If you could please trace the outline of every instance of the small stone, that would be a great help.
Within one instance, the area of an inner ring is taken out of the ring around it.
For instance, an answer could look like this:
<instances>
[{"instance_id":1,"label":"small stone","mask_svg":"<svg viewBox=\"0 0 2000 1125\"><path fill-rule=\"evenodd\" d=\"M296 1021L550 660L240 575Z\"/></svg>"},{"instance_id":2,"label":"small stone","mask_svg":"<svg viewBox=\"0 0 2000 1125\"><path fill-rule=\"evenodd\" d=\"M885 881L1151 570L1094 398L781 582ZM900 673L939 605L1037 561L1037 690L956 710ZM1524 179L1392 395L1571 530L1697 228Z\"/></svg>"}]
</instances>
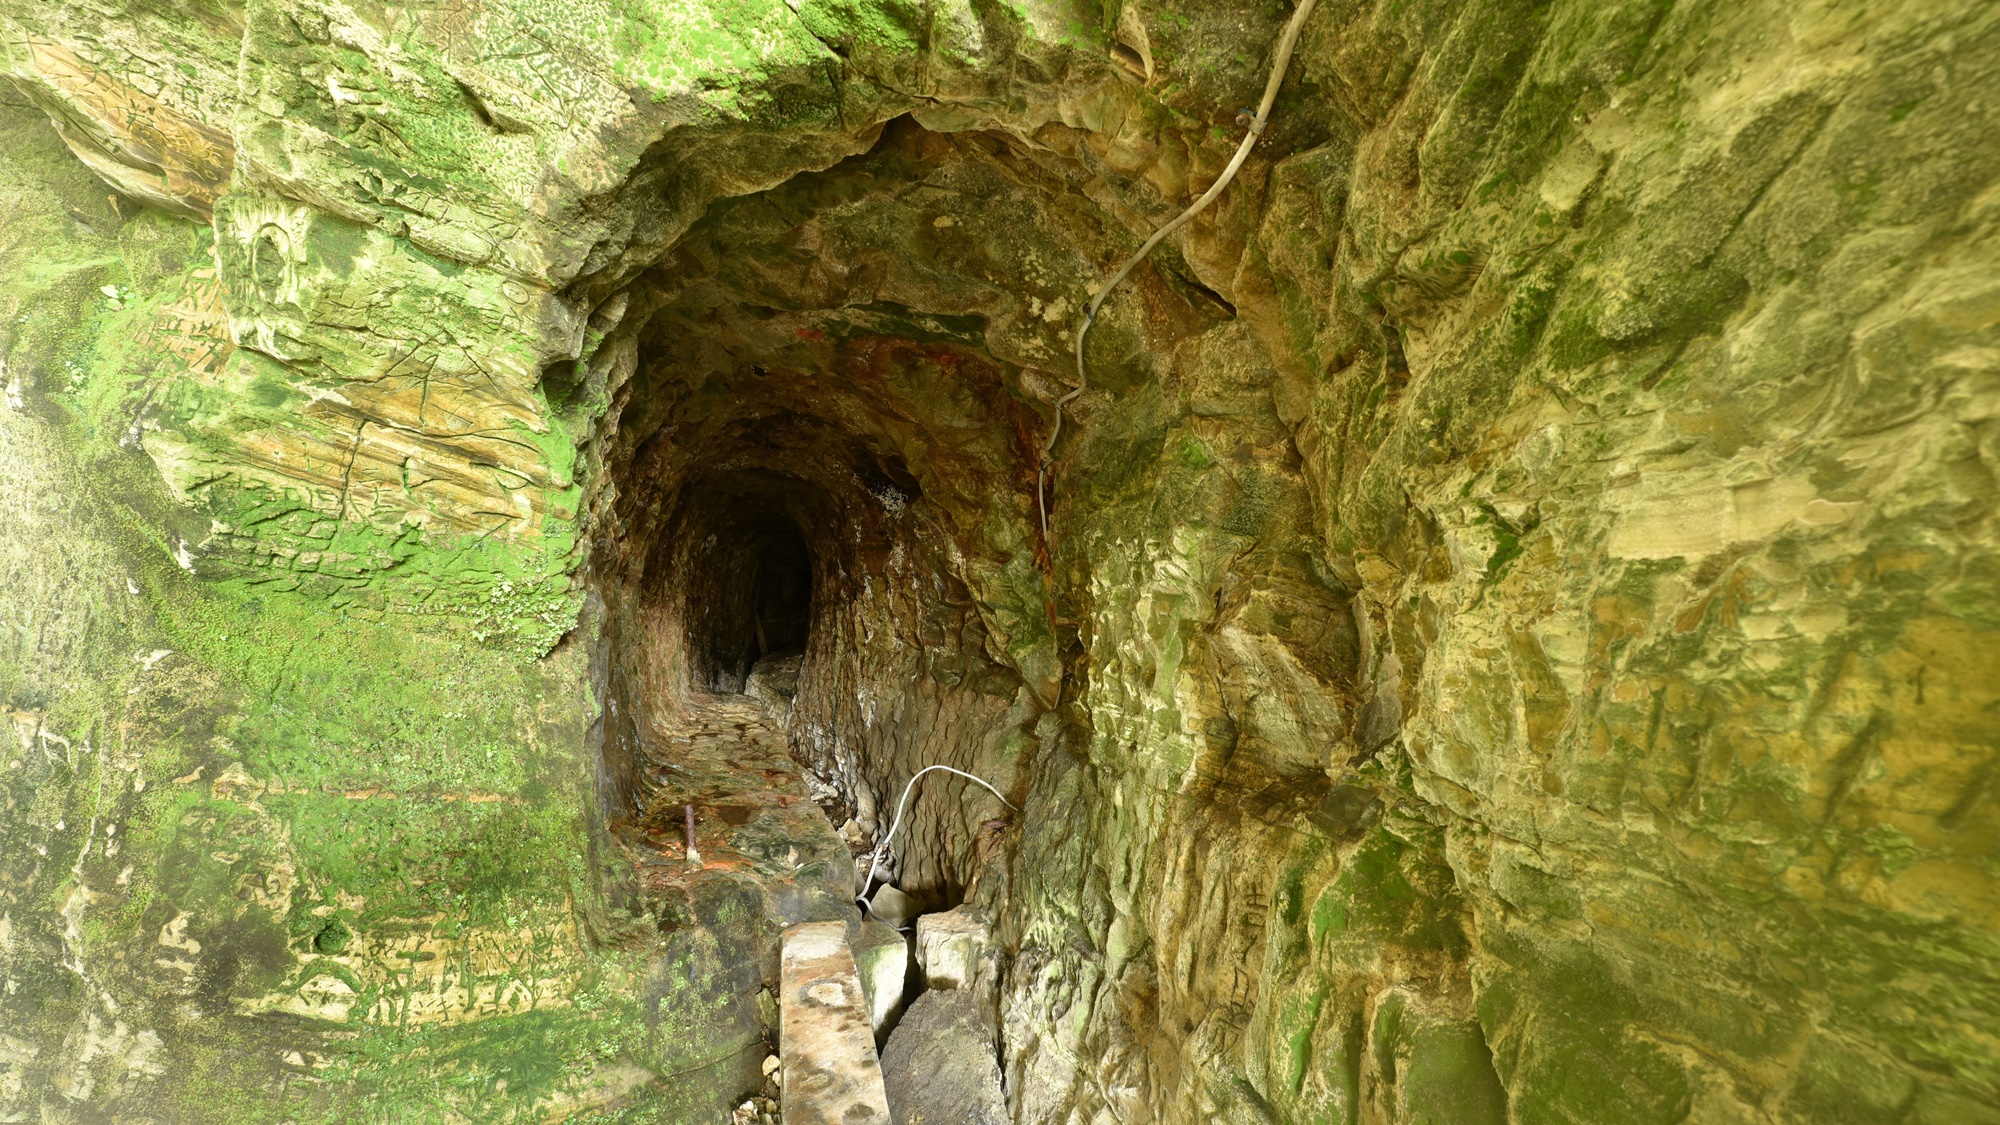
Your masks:
<instances>
[{"instance_id":1,"label":"small stone","mask_svg":"<svg viewBox=\"0 0 2000 1125\"><path fill-rule=\"evenodd\" d=\"M945 912L924 915L916 921L916 957L929 989L971 989L983 983L997 981L994 946L990 928L974 907L966 904Z\"/></svg>"},{"instance_id":2,"label":"small stone","mask_svg":"<svg viewBox=\"0 0 2000 1125\"><path fill-rule=\"evenodd\" d=\"M894 886L885 885L877 889L871 900L869 914L877 920L899 929L917 916L918 910L916 903Z\"/></svg>"},{"instance_id":3,"label":"small stone","mask_svg":"<svg viewBox=\"0 0 2000 1125\"><path fill-rule=\"evenodd\" d=\"M849 818L837 830L838 834L853 852L861 852L866 851L868 844L865 832L855 819Z\"/></svg>"}]
</instances>

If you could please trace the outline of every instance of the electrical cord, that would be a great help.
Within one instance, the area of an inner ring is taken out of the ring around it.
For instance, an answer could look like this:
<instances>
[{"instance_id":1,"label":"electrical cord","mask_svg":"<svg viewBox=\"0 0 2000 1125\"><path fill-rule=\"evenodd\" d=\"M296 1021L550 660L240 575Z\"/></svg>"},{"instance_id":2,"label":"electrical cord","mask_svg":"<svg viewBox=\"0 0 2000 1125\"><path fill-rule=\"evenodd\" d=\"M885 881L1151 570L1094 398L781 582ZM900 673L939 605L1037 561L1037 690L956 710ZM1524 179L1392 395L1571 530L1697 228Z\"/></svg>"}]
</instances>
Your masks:
<instances>
[{"instance_id":1,"label":"electrical cord","mask_svg":"<svg viewBox=\"0 0 2000 1125\"><path fill-rule=\"evenodd\" d=\"M973 774L944 765L932 765L917 771L906 785L899 800L896 813L889 831L874 849L868 874L856 899L871 918L875 916L867 895L873 884L882 857L887 851L900 825L911 793L919 779L932 771L944 771L973 781L987 789L1009 810L1018 811L994 786Z\"/></svg>"},{"instance_id":2,"label":"electrical cord","mask_svg":"<svg viewBox=\"0 0 2000 1125\"><path fill-rule=\"evenodd\" d=\"M1043 448L1037 475L1037 498L1043 542L1049 544L1046 480L1053 463L1053 452L1063 426L1065 406L1083 393L1087 386L1084 352L1086 336L1105 300L1127 276L1163 239L1186 224L1218 198L1240 169L1268 123L1269 115L1306 19L1318 0L1300 0L1278 43L1271 73L1256 112L1239 114L1238 121L1248 117L1246 133L1234 155L1217 180L1195 202L1174 219L1157 229L1099 290L1088 306L1076 334L1075 353L1078 383L1055 402L1055 422Z\"/></svg>"}]
</instances>

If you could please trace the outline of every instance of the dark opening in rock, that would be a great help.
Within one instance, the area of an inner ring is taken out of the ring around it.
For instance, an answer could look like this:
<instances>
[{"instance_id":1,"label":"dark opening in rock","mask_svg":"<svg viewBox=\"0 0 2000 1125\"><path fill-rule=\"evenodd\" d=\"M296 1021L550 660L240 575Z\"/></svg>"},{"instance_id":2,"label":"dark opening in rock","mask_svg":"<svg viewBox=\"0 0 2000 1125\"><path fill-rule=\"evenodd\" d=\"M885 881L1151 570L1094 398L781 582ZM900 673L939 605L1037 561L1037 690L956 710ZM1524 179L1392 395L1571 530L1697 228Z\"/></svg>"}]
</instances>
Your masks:
<instances>
[{"instance_id":1,"label":"dark opening in rock","mask_svg":"<svg viewBox=\"0 0 2000 1125\"><path fill-rule=\"evenodd\" d=\"M805 652L811 619L814 588L812 554L797 520L784 508L783 486L789 482L751 479L725 481L712 486L720 493L713 502L696 500L696 506L707 509L707 533L696 547L686 589L690 619L690 650L706 662L702 681L714 691L741 692L750 669L762 658Z\"/></svg>"}]
</instances>

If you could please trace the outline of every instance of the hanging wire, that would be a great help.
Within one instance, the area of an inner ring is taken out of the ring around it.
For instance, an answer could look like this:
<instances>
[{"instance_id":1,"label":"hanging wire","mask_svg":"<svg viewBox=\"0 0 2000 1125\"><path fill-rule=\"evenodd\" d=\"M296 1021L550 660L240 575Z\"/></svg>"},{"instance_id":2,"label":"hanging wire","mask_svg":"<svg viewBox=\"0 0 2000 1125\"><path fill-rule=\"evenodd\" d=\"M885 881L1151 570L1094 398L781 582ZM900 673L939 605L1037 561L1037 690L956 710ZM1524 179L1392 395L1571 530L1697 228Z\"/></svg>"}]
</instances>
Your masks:
<instances>
[{"instance_id":1,"label":"hanging wire","mask_svg":"<svg viewBox=\"0 0 2000 1125\"><path fill-rule=\"evenodd\" d=\"M1085 338L1106 299L1137 265L1166 237L1185 225L1218 198L1242 166L1268 124L1268 118L1303 27L1318 0L1301 0L1278 42L1272 69L1259 104L1253 112L1246 108L1237 118L1247 126L1247 132L1229 163L1208 190L1178 216L1156 230L1099 289L1087 307L1074 341L1078 383L1055 402L1055 422L1041 452L1037 476L1037 498L1043 543L1049 545L1048 515L1046 482L1054 462L1053 451L1062 430L1066 406L1083 393L1088 384L1084 358ZM1053 566L1053 552L1050 548L1050 561Z\"/></svg>"},{"instance_id":2,"label":"hanging wire","mask_svg":"<svg viewBox=\"0 0 2000 1125\"><path fill-rule=\"evenodd\" d=\"M870 868L855 899L871 917L875 916L867 895L874 882L883 855L887 853L901 822L911 793L919 779L932 771L943 771L973 781L987 789L1010 811L1019 811L994 786L973 774L944 765L932 765L917 771L906 785L899 800L896 813L889 831L873 851Z\"/></svg>"}]
</instances>

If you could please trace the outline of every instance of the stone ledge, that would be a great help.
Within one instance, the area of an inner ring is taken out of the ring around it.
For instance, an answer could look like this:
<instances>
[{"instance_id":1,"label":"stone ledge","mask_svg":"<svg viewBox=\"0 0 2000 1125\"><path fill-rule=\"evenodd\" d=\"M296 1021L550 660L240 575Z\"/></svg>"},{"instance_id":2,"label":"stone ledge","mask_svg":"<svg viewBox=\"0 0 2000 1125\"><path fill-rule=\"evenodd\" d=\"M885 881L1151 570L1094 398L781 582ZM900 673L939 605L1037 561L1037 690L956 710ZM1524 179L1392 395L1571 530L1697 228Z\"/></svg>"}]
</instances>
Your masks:
<instances>
[{"instance_id":1,"label":"stone ledge","mask_svg":"<svg viewBox=\"0 0 2000 1125\"><path fill-rule=\"evenodd\" d=\"M782 1102L784 1119L789 1125L888 1125L890 1117L866 999L848 942L845 923L823 922L793 926L784 935L781 1005Z\"/></svg>"}]
</instances>

